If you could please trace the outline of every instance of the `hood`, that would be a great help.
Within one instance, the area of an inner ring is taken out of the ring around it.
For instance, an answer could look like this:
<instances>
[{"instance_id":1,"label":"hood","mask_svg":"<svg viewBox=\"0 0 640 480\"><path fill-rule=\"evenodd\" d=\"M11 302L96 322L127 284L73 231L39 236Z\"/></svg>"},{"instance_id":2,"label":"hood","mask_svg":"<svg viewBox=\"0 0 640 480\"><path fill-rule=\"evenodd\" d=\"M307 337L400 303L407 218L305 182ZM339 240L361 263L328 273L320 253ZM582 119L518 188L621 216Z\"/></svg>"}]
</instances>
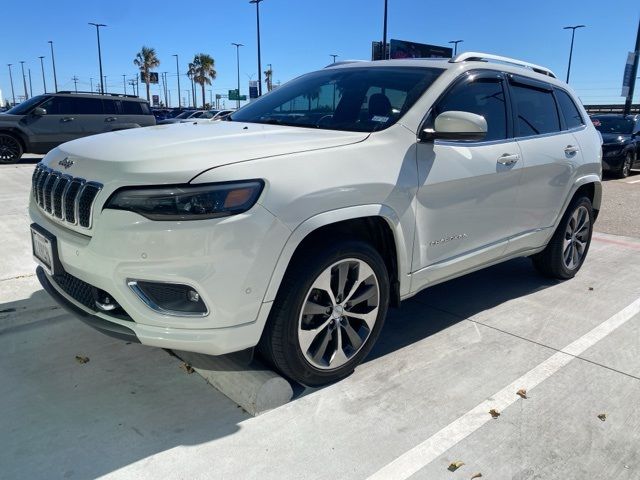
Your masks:
<instances>
[{"instance_id":1,"label":"hood","mask_svg":"<svg viewBox=\"0 0 640 480\"><path fill-rule=\"evenodd\" d=\"M225 121L220 122L181 123L132 129L91 136L65 143L53 150L43 159L43 163L56 170L61 170L70 175L104 183L117 182L121 184L154 184L187 182L202 171L227 164L273 156L341 146L359 142L367 138L368 132L351 132ZM74 161L66 170L57 163L66 158Z\"/></svg>"},{"instance_id":2,"label":"hood","mask_svg":"<svg viewBox=\"0 0 640 480\"><path fill-rule=\"evenodd\" d=\"M631 139L631 134L607 133L602 133L603 144L623 144L627 142Z\"/></svg>"}]
</instances>

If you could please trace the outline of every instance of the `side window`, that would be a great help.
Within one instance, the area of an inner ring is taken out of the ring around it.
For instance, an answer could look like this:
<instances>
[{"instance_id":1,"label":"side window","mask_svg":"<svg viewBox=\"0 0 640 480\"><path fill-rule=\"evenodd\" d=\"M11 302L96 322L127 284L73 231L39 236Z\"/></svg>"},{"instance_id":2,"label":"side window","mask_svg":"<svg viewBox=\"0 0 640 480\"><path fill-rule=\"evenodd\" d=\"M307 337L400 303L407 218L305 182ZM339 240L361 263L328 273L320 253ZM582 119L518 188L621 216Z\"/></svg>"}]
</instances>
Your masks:
<instances>
[{"instance_id":1,"label":"side window","mask_svg":"<svg viewBox=\"0 0 640 480\"><path fill-rule=\"evenodd\" d=\"M585 124L580 112L571 98L564 90L556 90L556 95L567 129L575 128Z\"/></svg>"},{"instance_id":2,"label":"side window","mask_svg":"<svg viewBox=\"0 0 640 480\"><path fill-rule=\"evenodd\" d=\"M558 113L555 100L553 96L552 92L518 84L514 84L512 88L517 117L516 122L516 136L520 137L552 133L560 131L560 125Z\"/></svg>"},{"instance_id":3,"label":"side window","mask_svg":"<svg viewBox=\"0 0 640 480\"><path fill-rule=\"evenodd\" d=\"M78 98L69 97L67 98L71 101L71 109L73 114L77 114L98 115L103 114L103 110L102 101L100 98L89 98L77 97Z\"/></svg>"},{"instance_id":4,"label":"side window","mask_svg":"<svg viewBox=\"0 0 640 480\"><path fill-rule=\"evenodd\" d=\"M488 131L485 140L498 140L507 138L507 114L504 90L502 80L495 78L481 78L471 82L463 82L453 87L446 95L434 108L431 121L433 122L436 116L447 111L461 111L468 112L483 116L487 122Z\"/></svg>"},{"instance_id":5,"label":"side window","mask_svg":"<svg viewBox=\"0 0 640 480\"><path fill-rule=\"evenodd\" d=\"M48 115L70 115L74 113L72 110L72 102L70 97L52 97L40 106L46 110Z\"/></svg>"},{"instance_id":6,"label":"side window","mask_svg":"<svg viewBox=\"0 0 640 480\"><path fill-rule=\"evenodd\" d=\"M134 101L125 101L123 100L121 104L122 110L122 114L127 115L143 115L142 103Z\"/></svg>"},{"instance_id":7,"label":"side window","mask_svg":"<svg viewBox=\"0 0 640 480\"><path fill-rule=\"evenodd\" d=\"M106 114L113 115L117 114L117 107L116 102L115 100L111 100L103 99L103 103L104 113Z\"/></svg>"}]
</instances>

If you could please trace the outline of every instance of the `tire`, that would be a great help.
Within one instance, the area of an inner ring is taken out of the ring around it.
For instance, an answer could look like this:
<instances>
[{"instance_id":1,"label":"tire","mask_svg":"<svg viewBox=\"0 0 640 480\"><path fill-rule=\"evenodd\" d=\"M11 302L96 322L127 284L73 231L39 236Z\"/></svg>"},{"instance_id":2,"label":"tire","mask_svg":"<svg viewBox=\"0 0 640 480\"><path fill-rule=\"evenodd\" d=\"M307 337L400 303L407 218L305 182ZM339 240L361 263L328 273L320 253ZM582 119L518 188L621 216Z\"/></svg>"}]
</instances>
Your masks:
<instances>
[{"instance_id":1,"label":"tire","mask_svg":"<svg viewBox=\"0 0 640 480\"><path fill-rule=\"evenodd\" d=\"M22 145L18 139L12 135L4 133L0 133L0 164L13 164L19 161L23 153Z\"/></svg>"},{"instance_id":2,"label":"tire","mask_svg":"<svg viewBox=\"0 0 640 480\"><path fill-rule=\"evenodd\" d=\"M630 175L631 169L634 163L633 153L627 152L623 161L617 173L618 178L626 178Z\"/></svg>"},{"instance_id":3,"label":"tire","mask_svg":"<svg viewBox=\"0 0 640 480\"><path fill-rule=\"evenodd\" d=\"M558 279L572 279L580 269L587 255L590 245L593 229L594 216L591 201L586 197L578 197L571 202L549 243L543 251L531 257L535 268L545 276Z\"/></svg>"},{"instance_id":4,"label":"tire","mask_svg":"<svg viewBox=\"0 0 640 480\"><path fill-rule=\"evenodd\" d=\"M360 241L342 241L330 247L312 247L303 252L288 268L273 306L259 345L259 350L278 370L291 379L308 386L318 386L339 380L351 374L355 368L368 354L378 337L386 316L389 302L389 285L388 274L384 261L378 252L370 244Z\"/></svg>"}]
</instances>

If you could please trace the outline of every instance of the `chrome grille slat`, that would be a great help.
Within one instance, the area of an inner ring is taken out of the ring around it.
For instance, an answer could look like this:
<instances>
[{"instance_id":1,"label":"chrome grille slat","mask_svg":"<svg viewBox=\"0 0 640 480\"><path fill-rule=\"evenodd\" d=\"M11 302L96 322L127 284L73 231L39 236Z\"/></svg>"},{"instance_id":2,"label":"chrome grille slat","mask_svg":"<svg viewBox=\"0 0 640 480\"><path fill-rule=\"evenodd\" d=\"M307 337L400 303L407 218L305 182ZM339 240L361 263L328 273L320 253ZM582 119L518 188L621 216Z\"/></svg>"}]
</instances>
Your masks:
<instances>
[{"instance_id":1,"label":"chrome grille slat","mask_svg":"<svg viewBox=\"0 0 640 480\"><path fill-rule=\"evenodd\" d=\"M92 213L95 200L102 189L102 184L92 181L88 182L84 179L70 176L41 165L37 165L32 176L32 194L42 213L67 223L78 226L84 229L90 229L92 225Z\"/></svg>"}]
</instances>

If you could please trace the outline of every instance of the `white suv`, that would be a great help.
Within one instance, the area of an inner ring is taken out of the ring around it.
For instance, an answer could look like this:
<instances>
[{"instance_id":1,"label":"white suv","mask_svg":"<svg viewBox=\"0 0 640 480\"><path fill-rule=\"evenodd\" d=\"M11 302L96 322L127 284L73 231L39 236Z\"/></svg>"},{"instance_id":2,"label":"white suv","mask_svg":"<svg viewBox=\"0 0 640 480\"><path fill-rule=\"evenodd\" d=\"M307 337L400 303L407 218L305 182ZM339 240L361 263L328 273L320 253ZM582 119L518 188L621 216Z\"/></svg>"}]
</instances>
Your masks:
<instances>
[{"instance_id":1,"label":"white suv","mask_svg":"<svg viewBox=\"0 0 640 480\"><path fill-rule=\"evenodd\" d=\"M367 355L381 331L389 304L394 306L429 286L514 257L530 256L540 272L563 280L574 276L584 262L601 199L601 139L571 89L544 67L486 54L466 53L452 60L426 59L358 62L336 65L299 77L232 114L226 121L160 126L110 133L66 143L50 152L35 169L30 209L34 255L39 263L38 275L46 291L86 322L107 334L148 345L218 355L256 347L286 376L308 385L319 385L348 375Z\"/></svg>"}]
</instances>

